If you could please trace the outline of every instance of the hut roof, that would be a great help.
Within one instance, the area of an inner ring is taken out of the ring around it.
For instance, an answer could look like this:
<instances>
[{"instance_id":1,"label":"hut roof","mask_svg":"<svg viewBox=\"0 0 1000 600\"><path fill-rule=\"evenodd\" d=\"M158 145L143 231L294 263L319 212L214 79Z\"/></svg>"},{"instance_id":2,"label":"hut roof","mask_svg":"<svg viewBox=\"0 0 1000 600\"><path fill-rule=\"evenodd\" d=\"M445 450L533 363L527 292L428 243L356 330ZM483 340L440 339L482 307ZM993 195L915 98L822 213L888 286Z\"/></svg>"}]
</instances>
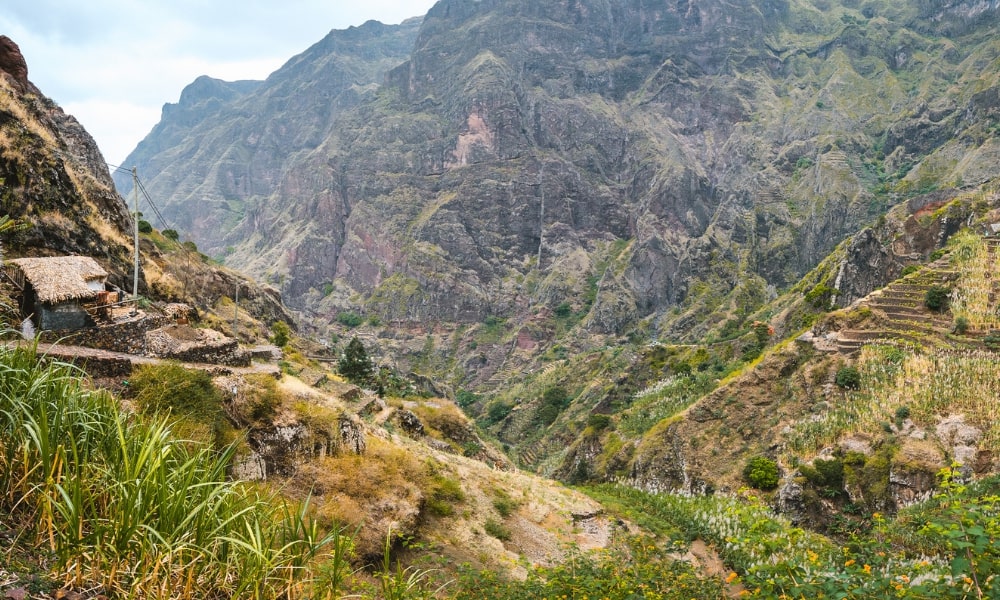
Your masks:
<instances>
[{"instance_id":1,"label":"hut roof","mask_svg":"<svg viewBox=\"0 0 1000 600\"><path fill-rule=\"evenodd\" d=\"M32 285L41 303L52 304L73 300L90 300L96 297L98 292L88 285L88 281L102 280L109 275L93 258L82 256L66 256L60 257L24 258L10 260L9 263L17 266Z\"/></svg>"}]
</instances>

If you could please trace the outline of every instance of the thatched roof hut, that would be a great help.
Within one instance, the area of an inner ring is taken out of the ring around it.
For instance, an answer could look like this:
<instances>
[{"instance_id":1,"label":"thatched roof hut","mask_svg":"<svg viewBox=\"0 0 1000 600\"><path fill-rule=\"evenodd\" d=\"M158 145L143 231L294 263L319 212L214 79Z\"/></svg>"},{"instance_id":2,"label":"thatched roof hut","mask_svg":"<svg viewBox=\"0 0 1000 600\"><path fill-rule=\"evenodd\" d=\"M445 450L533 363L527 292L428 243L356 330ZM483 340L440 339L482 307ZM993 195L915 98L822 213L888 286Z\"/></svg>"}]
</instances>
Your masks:
<instances>
[{"instance_id":1,"label":"thatched roof hut","mask_svg":"<svg viewBox=\"0 0 1000 600\"><path fill-rule=\"evenodd\" d=\"M105 289L105 281L109 274L92 258L80 256L62 256L64 257L25 258L10 260L5 267L6 276L20 288L20 306L23 315L31 317L41 330L75 330L95 326L95 321L86 308L86 304L92 304Z\"/></svg>"},{"instance_id":2,"label":"thatched roof hut","mask_svg":"<svg viewBox=\"0 0 1000 600\"><path fill-rule=\"evenodd\" d=\"M64 256L62 257L22 258L8 261L9 264L16 266L31 285L39 302L52 305L70 301L93 301L100 291L104 291L104 281L109 275L93 258L82 256Z\"/></svg>"}]
</instances>

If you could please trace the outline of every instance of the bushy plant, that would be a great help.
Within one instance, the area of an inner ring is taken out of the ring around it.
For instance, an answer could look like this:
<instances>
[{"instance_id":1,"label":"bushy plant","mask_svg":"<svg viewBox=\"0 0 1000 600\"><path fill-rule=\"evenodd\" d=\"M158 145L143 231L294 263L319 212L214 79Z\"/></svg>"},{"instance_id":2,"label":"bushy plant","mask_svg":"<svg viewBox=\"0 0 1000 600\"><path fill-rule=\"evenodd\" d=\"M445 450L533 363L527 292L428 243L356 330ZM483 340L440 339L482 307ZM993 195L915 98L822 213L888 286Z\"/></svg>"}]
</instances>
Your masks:
<instances>
[{"instance_id":1,"label":"bushy plant","mask_svg":"<svg viewBox=\"0 0 1000 600\"><path fill-rule=\"evenodd\" d=\"M483 527L485 532L489 535L502 541L509 541L512 536L512 532L507 526L500 522L492 519L487 519Z\"/></svg>"},{"instance_id":2,"label":"bushy plant","mask_svg":"<svg viewBox=\"0 0 1000 600\"><path fill-rule=\"evenodd\" d=\"M924 302L927 308L934 311L940 311L947 307L950 291L948 288L943 286L935 285L926 290Z\"/></svg>"},{"instance_id":3,"label":"bushy plant","mask_svg":"<svg viewBox=\"0 0 1000 600\"><path fill-rule=\"evenodd\" d=\"M177 230L168 228L162 231L162 235L167 238L175 242L179 240L179 234Z\"/></svg>"},{"instance_id":4,"label":"bushy plant","mask_svg":"<svg viewBox=\"0 0 1000 600\"><path fill-rule=\"evenodd\" d=\"M476 403L479 399L478 395L471 391L462 389L456 393L456 403L463 408L467 408Z\"/></svg>"},{"instance_id":5,"label":"bushy plant","mask_svg":"<svg viewBox=\"0 0 1000 600\"><path fill-rule=\"evenodd\" d=\"M272 334L270 340L275 346L282 347L286 346L289 343L291 334L291 328L285 321L280 320L274 322L271 327Z\"/></svg>"},{"instance_id":6,"label":"bushy plant","mask_svg":"<svg viewBox=\"0 0 1000 600\"><path fill-rule=\"evenodd\" d=\"M607 428L611 423L611 416L604 414L592 414L588 416L587 422L587 426L596 431L601 431Z\"/></svg>"},{"instance_id":7,"label":"bushy plant","mask_svg":"<svg viewBox=\"0 0 1000 600\"><path fill-rule=\"evenodd\" d=\"M855 366L845 366L838 370L835 377L835 381L838 386L844 389L855 390L860 387L861 379L861 373Z\"/></svg>"},{"instance_id":8,"label":"bushy plant","mask_svg":"<svg viewBox=\"0 0 1000 600\"><path fill-rule=\"evenodd\" d=\"M954 327L953 332L959 335L965 335L969 328L969 319L963 316L960 316L955 319L954 323Z\"/></svg>"},{"instance_id":9,"label":"bushy plant","mask_svg":"<svg viewBox=\"0 0 1000 600\"><path fill-rule=\"evenodd\" d=\"M140 219L137 226L140 233L151 233L153 229L151 224L148 221Z\"/></svg>"},{"instance_id":10,"label":"bushy plant","mask_svg":"<svg viewBox=\"0 0 1000 600\"><path fill-rule=\"evenodd\" d=\"M835 458L829 460L817 458L812 465L800 465L799 470L802 475L815 487L829 494L839 493L843 490L844 480L844 464L842 460Z\"/></svg>"},{"instance_id":11,"label":"bushy plant","mask_svg":"<svg viewBox=\"0 0 1000 600\"><path fill-rule=\"evenodd\" d=\"M774 489L778 486L779 478L779 471L777 463L771 459L763 456L759 456L750 459L746 464L742 472L744 481L751 487L762 490L770 490Z\"/></svg>"},{"instance_id":12,"label":"bushy plant","mask_svg":"<svg viewBox=\"0 0 1000 600\"><path fill-rule=\"evenodd\" d=\"M547 426L554 422L562 410L566 408L570 403L570 399L566 390L561 386L551 386L543 392L541 403L536 412L536 420L541 424Z\"/></svg>"},{"instance_id":13,"label":"bushy plant","mask_svg":"<svg viewBox=\"0 0 1000 600\"><path fill-rule=\"evenodd\" d=\"M839 292L837 289L828 286L824 284L818 284L805 294L805 300L815 308L822 310L829 310L832 297Z\"/></svg>"},{"instance_id":14,"label":"bushy plant","mask_svg":"<svg viewBox=\"0 0 1000 600\"><path fill-rule=\"evenodd\" d=\"M135 370L128 381L134 404L141 413L151 416L170 416L175 422L174 428L180 435L197 441L221 446L229 443L233 437L233 429L227 419L223 406L221 391L215 387L209 374L203 371L186 368L176 363L167 363L152 365L144 365Z\"/></svg>"},{"instance_id":15,"label":"bushy plant","mask_svg":"<svg viewBox=\"0 0 1000 600\"><path fill-rule=\"evenodd\" d=\"M363 316L353 311L344 311L338 313L336 318L337 322L349 328L354 328L360 326L365 320Z\"/></svg>"}]
</instances>

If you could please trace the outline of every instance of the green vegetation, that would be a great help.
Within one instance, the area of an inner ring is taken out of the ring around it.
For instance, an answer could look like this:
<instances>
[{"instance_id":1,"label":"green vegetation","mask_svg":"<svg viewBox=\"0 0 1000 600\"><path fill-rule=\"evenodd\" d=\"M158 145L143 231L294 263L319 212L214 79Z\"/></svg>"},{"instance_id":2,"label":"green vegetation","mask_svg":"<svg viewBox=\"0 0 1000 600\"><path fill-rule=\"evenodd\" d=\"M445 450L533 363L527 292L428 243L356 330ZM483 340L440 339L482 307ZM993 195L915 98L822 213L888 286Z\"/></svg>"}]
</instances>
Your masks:
<instances>
[{"instance_id":1,"label":"green vegetation","mask_svg":"<svg viewBox=\"0 0 1000 600\"><path fill-rule=\"evenodd\" d=\"M777 463L772 459L761 456L750 459L744 467L742 474L744 481L751 487L762 490L771 490L777 487L779 480L779 471Z\"/></svg>"},{"instance_id":2,"label":"green vegetation","mask_svg":"<svg viewBox=\"0 0 1000 600\"><path fill-rule=\"evenodd\" d=\"M175 242L179 241L179 233L174 229L166 229L161 232L163 236Z\"/></svg>"},{"instance_id":3,"label":"green vegetation","mask_svg":"<svg viewBox=\"0 0 1000 600\"><path fill-rule=\"evenodd\" d=\"M927 308L931 310L940 312L947 307L950 290L945 287L936 285L927 289L925 296L924 303Z\"/></svg>"},{"instance_id":4,"label":"green vegetation","mask_svg":"<svg viewBox=\"0 0 1000 600\"><path fill-rule=\"evenodd\" d=\"M140 219L138 223L138 232L147 234L150 233L154 230L152 226L147 220Z\"/></svg>"},{"instance_id":5,"label":"green vegetation","mask_svg":"<svg viewBox=\"0 0 1000 600\"><path fill-rule=\"evenodd\" d=\"M223 408L222 395L212 383L210 375L203 371L187 369L178 364L161 364L157 365L144 365L135 370L128 382L134 405L142 413L151 417L172 418L174 432L184 438L221 448L231 443L236 437L235 430L228 420Z\"/></svg>"},{"instance_id":6,"label":"green vegetation","mask_svg":"<svg viewBox=\"0 0 1000 600\"><path fill-rule=\"evenodd\" d=\"M289 325L283 321L280 320L273 323L271 327L272 334L270 340L275 346L284 347L289 343L291 335L291 329Z\"/></svg>"},{"instance_id":7,"label":"green vegetation","mask_svg":"<svg viewBox=\"0 0 1000 600\"><path fill-rule=\"evenodd\" d=\"M524 581L506 579L493 572L462 569L449 597L455 600L480 600L484 598L499 600L544 600L568 598L582 599L589 598L672 600L716 600L723 597L723 586L721 581L698 574L689 563L677 560L672 548L653 538L627 535L607 551L596 555L574 550L566 561L551 567L532 568Z\"/></svg>"},{"instance_id":8,"label":"green vegetation","mask_svg":"<svg viewBox=\"0 0 1000 600\"><path fill-rule=\"evenodd\" d=\"M64 575L67 584L97 586L110 597L162 597L163 590L172 590L171 598L236 597L262 599L284 596L308 587L314 562L324 556L333 536L323 536L308 516L308 504L294 508L269 495L262 495L225 480L233 448L220 452L203 445L178 441L172 434L172 423L164 417L125 416L110 395L81 388L80 373L60 364L41 366L33 348L0 349L0 508L6 522L23 529L21 541L49 550L52 570ZM182 396L169 399L152 393L142 401L150 406L193 404Z\"/></svg>"},{"instance_id":9,"label":"green vegetation","mask_svg":"<svg viewBox=\"0 0 1000 600\"><path fill-rule=\"evenodd\" d=\"M843 545L791 525L754 497L653 495L619 486L606 485L587 490L610 510L663 536L657 547L700 539L714 546L732 572L726 581L742 584L749 597L772 598L993 598L1000 594L1000 497L995 492L999 482L995 478L970 487L955 484L951 470L941 472L941 493L932 500L904 510L892 521L877 512L871 515L869 525ZM836 474L836 467L824 468Z\"/></svg>"},{"instance_id":10,"label":"green vegetation","mask_svg":"<svg viewBox=\"0 0 1000 600\"><path fill-rule=\"evenodd\" d=\"M502 541L509 541L512 536L510 529L502 523L492 519L488 519L483 526L485 533Z\"/></svg>"},{"instance_id":11,"label":"green vegetation","mask_svg":"<svg viewBox=\"0 0 1000 600\"><path fill-rule=\"evenodd\" d=\"M363 316L353 311L344 311L338 313L336 318L337 322L349 328L354 328L359 326L364 323L365 320Z\"/></svg>"},{"instance_id":12,"label":"green vegetation","mask_svg":"<svg viewBox=\"0 0 1000 600\"><path fill-rule=\"evenodd\" d=\"M845 389L854 390L859 388L861 381L861 375L858 369L853 366L844 366L838 370L835 377L835 381L838 386Z\"/></svg>"},{"instance_id":13,"label":"green vegetation","mask_svg":"<svg viewBox=\"0 0 1000 600\"><path fill-rule=\"evenodd\" d=\"M816 309L825 310L829 310L832 297L838 293L838 290L821 283L813 287L805 296L805 300Z\"/></svg>"},{"instance_id":14,"label":"green vegetation","mask_svg":"<svg viewBox=\"0 0 1000 600\"><path fill-rule=\"evenodd\" d=\"M338 371L351 382L362 386L371 385L374 381L374 367L363 344L358 338L354 337L348 344L338 363Z\"/></svg>"},{"instance_id":15,"label":"green vegetation","mask_svg":"<svg viewBox=\"0 0 1000 600\"><path fill-rule=\"evenodd\" d=\"M536 418L537 422L545 426L552 424L563 410L569 405L571 400L565 388L558 386L553 386L546 389L543 394L540 404L536 412Z\"/></svg>"}]
</instances>

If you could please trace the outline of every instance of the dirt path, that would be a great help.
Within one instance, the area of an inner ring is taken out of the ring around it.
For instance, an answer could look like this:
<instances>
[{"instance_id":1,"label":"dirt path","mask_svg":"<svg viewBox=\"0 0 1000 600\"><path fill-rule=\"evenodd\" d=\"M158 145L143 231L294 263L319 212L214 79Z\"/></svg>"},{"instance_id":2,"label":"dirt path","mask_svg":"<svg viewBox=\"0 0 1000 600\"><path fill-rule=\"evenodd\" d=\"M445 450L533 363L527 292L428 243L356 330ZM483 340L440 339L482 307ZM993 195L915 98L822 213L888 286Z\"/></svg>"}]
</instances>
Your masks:
<instances>
[{"instance_id":1,"label":"dirt path","mask_svg":"<svg viewBox=\"0 0 1000 600\"><path fill-rule=\"evenodd\" d=\"M45 356L71 363L86 362L90 360L105 362L111 362L115 361L128 362L134 368L140 365L175 363L175 361L79 346L48 343L38 343L37 349L39 356ZM245 374L268 374L276 376L280 374L280 370L277 365L269 363L256 363L246 367L235 367L217 364L203 363L187 363L180 363L185 368L205 371L214 375ZM8 347L20 344L7 343Z\"/></svg>"}]
</instances>

